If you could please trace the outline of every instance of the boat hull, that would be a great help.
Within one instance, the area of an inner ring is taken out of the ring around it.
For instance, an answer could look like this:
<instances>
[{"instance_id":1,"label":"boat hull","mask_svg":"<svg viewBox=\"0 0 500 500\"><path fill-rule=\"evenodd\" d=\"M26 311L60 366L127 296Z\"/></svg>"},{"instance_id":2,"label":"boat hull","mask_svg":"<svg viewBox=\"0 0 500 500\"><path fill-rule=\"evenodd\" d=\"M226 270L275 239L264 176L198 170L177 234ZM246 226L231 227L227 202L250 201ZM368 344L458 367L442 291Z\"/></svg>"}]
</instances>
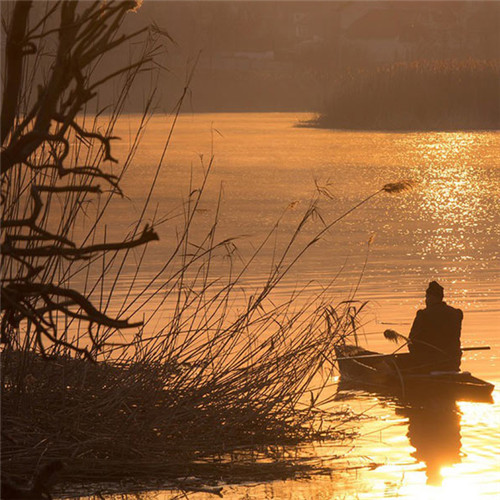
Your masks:
<instances>
[{"instance_id":1,"label":"boat hull","mask_svg":"<svg viewBox=\"0 0 500 500\"><path fill-rule=\"evenodd\" d=\"M445 397L459 401L492 402L492 392L495 386L466 372L418 372L411 368L409 353L386 355L351 345L336 347L337 362L341 378L341 386L345 388L358 389L392 395L411 399L433 397Z\"/></svg>"}]
</instances>

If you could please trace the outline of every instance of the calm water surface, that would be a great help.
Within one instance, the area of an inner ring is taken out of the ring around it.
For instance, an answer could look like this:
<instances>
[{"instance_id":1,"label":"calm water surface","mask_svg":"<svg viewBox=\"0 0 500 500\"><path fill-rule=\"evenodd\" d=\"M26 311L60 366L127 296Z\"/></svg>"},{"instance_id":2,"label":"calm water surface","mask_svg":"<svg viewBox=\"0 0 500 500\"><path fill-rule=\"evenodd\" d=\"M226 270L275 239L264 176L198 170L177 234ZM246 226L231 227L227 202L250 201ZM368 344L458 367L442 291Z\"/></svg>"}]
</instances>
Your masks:
<instances>
[{"instance_id":1,"label":"calm water surface","mask_svg":"<svg viewBox=\"0 0 500 500\"><path fill-rule=\"evenodd\" d=\"M320 201L320 215L328 222L387 183L409 178L419 183L411 192L396 196L381 195L351 214L306 255L294 272L282 284L279 291L285 297L295 286L307 283L318 290L342 269L333 286L339 299L349 296L363 275L356 297L370 300L371 308L365 329L365 342L370 349L391 351L379 334L388 326L406 334L417 309L423 305L423 295L427 282L435 278L445 286L446 301L464 310L463 345L490 345L493 349L465 355L462 368L500 385L499 357L500 353L500 134L472 132L442 133L383 133L332 131L293 127L305 114L239 114L181 115L150 205L161 216L178 207L182 195L200 180L213 152L215 160L199 215L201 233L213 219L218 195L222 194L219 237L241 235L240 251L244 257L271 228L278 217L285 213L279 234L285 240L314 194L316 184L332 193ZM361 436L354 451L343 450L352 472L305 481L290 481L224 488L226 498L439 498L500 498L500 391L494 392L495 404L461 403L425 414L403 412L395 403L361 393L336 404L347 406L370 417L355 425ZM168 118L156 117L150 123L134 162L121 184L132 203L119 202L111 208L115 229L127 228L139 215L145 191L152 179L171 123ZM264 262L273 255L270 248L246 281L249 288L265 279L270 266ZM151 251L147 265L152 269L161 265L170 241L166 236ZM130 115L119 122L116 133L126 140L138 119ZM310 451L326 458L339 453L339 448L319 445ZM441 469L442 483L439 487L426 484L436 469ZM322 226L318 219L305 229L306 238ZM383 465L372 470L355 468L372 461ZM169 498L169 494L158 493L155 498ZM192 498L206 498L203 494L192 494Z\"/></svg>"}]
</instances>

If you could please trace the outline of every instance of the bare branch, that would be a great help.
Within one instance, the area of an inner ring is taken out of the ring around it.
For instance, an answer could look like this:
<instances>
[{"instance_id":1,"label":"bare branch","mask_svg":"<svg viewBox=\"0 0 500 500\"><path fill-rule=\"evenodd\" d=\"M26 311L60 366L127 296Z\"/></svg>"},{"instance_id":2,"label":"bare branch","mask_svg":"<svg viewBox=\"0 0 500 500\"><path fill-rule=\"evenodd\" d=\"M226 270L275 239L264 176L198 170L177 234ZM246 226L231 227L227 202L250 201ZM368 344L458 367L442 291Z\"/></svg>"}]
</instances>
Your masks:
<instances>
[{"instance_id":1,"label":"bare branch","mask_svg":"<svg viewBox=\"0 0 500 500\"><path fill-rule=\"evenodd\" d=\"M10 308L19 309L21 312L26 313L26 309L19 305L26 299L30 297L40 297L49 296L64 297L71 300L72 304L78 306L88 314L87 319L104 326L120 329L133 328L141 326L143 322L137 322L131 323L127 320L120 320L111 318L97 310L87 298L75 290L63 288L52 284L34 283L19 283L17 284L10 284L2 289L2 300L1 311ZM59 307L55 302L54 304Z\"/></svg>"},{"instance_id":2,"label":"bare branch","mask_svg":"<svg viewBox=\"0 0 500 500\"><path fill-rule=\"evenodd\" d=\"M110 136L106 137L96 132L92 132L86 131L82 128L73 120L68 124L82 137L87 138L96 139L101 142L104 148L105 153L104 157L104 161L108 160L116 163L117 161L111 154L111 150L110 141L118 139L120 138L115 136ZM59 114L55 114L53 118L60 123L64 123L67 119L65 117Z\"/></svg>"},{"instance_id":3,"label":"bare branch","mask_svg":"<svg viewBox=\"0 0 500 500\"><path fill-rule=\"evenodd\" d=\"M126 241L113 243L107 243L97 244L79 248L71 248L61 247L53 245L30 248L15 248L6 244L1 245L1 250L4 255L10 255L20 257L48 257L59 256L65 258L81 258L99 252L103 252L113 250L120 250L132 248L143 245L151 241L160 240L157 234L147 225L140 237Z\"/></svg>"},{"instance_id":4,"label":"bare branch","mask_svg":"<svg viewBox=\"0 0 500 500\"><path fill-rule=\"evenodd\" d=\"M103 172L101 161L118 162L112 155L111 140L118 139L109 133L103 134L86 128L78 122L78 116L85 103L97 95L98 88L111 79L130 73L126 87L147 63L152 62L153 51L91 84L92 65L115 48L146 30L141 30L132 34L118 35L118 30L127 11L136 5L135 0L85 3L66 0L48 6L44 15L29 26L28 19L32 0L16 3L11 24L7 29L6 67L8 72L2 98L2 148L0 156L2 175L1 203L8 206L2 221L2 251L7 271L1 282L1 338L19 334L20 323L24 320L35 327L35 347L45 356L45 340L91 358L90 352L62 339L58 332L61 318L81 320L88 323L92 352L97 352L102 345L91 331L91 324L117 329L136 327L142 324L110 317L96 308L87 296L75 290L62 287L54 283L57 266L65 265L61 260L84 261L107 252L134 248L159 239L157 233L147 225L140 236L134 235L124 241L77 246L65 236L70 233L86 194L98 194L102 192L95 179L103 179L122 196L117 175ZM23 85L27 63L37 59L33 68L38 66L44 41L53 41L56 48L46 72L47 78L39 85L37 97L32 104L28 99L31 89ZM62 193L74 209L62 218L58 229L50 233L52 193ZM101 145L96 165L78 165L79 148L70 145L73 132L86 146ZM53 185L55 180L69 176L70 180L64 185ZM57 13L61 15L55 28L50 21ZM21 99L28 104L27 109L20 109ZM26 58L30 54L36 54L36 58ZM26 208L21 202L27 198ZM45 200L42 193L50 194Z\"/></svg>"},{"instance_id":5,"label":"bare branch","mask_svg":"<svg viewBox=\"0 0 500 500\"><path fill-rule=\"evenodd\" d=\"M34 224L39 215L43 205L40 195L40 192L51 192L55 193L76 192L101 193L100 186L49 186L31 185L31 194L34 201L34 205L32 213L29 217L22 219L2 220L1 224L3 228L7 228L19 226L27 226L32 228L32 229L41 233L48 234L43 230L34 226Z\"/></svg>"}]
</instances>

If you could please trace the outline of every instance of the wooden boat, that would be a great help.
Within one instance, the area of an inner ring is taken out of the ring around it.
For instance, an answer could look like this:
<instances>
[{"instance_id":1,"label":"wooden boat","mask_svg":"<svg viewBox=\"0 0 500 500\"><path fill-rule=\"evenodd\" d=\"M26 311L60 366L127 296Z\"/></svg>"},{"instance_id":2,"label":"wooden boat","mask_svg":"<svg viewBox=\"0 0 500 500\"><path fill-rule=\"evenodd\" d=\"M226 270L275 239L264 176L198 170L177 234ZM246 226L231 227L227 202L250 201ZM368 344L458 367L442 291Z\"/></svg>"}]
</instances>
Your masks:
<instances>
[{"instance_id":1,"label":"wooden boat","mask_svg":"<svg viewBox=\"0 0 500 500\"><path fill-rule=\"evenodd\" d=\"M492 402L492 393L494 385L463 371L453 372L427 371L423 369L418 371L409 368L410 364L409 353L387 355L367 350L357 346L347 344L335 348L342 387L347 388L364 390L399 396L404 398L427 397L446 397L461 401Z\"/></svg>"}]
</instances>

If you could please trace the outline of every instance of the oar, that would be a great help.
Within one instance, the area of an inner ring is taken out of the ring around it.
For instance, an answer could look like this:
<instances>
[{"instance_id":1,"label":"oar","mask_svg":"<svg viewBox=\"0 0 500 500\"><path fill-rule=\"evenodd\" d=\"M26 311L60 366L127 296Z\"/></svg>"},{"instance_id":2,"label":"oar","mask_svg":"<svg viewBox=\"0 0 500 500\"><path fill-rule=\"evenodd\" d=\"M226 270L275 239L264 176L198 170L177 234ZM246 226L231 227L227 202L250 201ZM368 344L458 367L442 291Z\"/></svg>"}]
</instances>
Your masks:
<instances>
[{"instance_id":1,"label":"oar","mask_svg":"<svg viewBox=\"0 0 500 500\"><path fill-rule=\"evenodd\" d=\"M348 360L367 359L390 357L394 356L397 353L382 353L366 354L362 354L355 356L346 356L336 357L330 360L324 353L320 352L321 355L331 364L336 361ZM384 335L388 340L395 341L396 343L400 340L405 340L406 344L411 339L393 330L385 330ZM492 348L489 346L478 346L476 347L462 347L461 350L462 352L471 351L476 351L489 350ZM403 344L401 347L405 346Z\"/></svg>"},{"instance_id":2,"label":"oar","mask_svg":"<svg viewBox=\"0 0 500 500\"><path fill-rule=\"evenodd\" d=\"M390 329L386 329L383 333L384 337L389 340L398 343L400 339L405 341L405 343L409 343L411 340L407 337L395 331ZM462 347L461 350L462 352L471 351L489 350L492 348L489 346L479 346L475 347ZM423 341L418 341L421 343L437 349L436 347Z\"/></svg>"},{"instance_id":3,"label":"oar","mask_svg":"<svg viewBox=\"0 0 500 500\"><path fill-rule=\"evenodd\" d=\"M463 347L461 348L462 352L467 351L474 351L485 350L489 350L492 348L489 346L479 346L475 347Z\"/></svg>"},{"instance_id":4,"label":"oar","mask_svg":"<svg viewBox=\"0 0 500 500\"><path fill-rule=\"evenodd\" d=\"M394 353L377 353L375 354L363 354L355 356L345 356L333 358L332 360L325 358L329 361L350 360L365 359L382 358L387 357L391 357L395 355ZM474 351L489 350L492 348L489 346L480 346L476 347L465 347L460 350L464 351Z\"/></svg>"}]
</instances>

